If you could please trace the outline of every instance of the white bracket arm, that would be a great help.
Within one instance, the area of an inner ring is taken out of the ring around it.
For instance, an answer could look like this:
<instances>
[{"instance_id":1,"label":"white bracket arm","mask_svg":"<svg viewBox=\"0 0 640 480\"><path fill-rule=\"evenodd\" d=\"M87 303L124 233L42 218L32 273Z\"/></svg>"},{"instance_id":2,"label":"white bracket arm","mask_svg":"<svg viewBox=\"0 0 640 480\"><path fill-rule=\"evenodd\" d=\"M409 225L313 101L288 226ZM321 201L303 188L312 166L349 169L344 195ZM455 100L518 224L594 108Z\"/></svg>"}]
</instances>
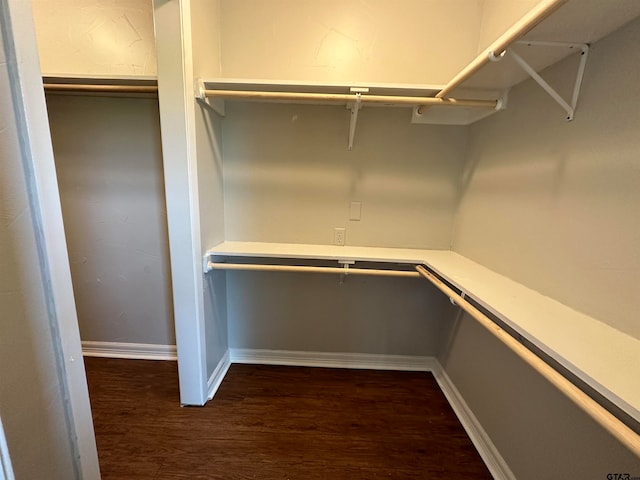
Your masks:
<instances>
[{"instance_id":1,"label":"white bracket arm","mask_svg":"<svg viewBox=\"0 0 640 480\"><path fill-rule=\"evenodd\" d=\"M576 44L557 42L531 41L516 42L521 45L534 46L548 46L552 47L577 48L581 49L581 56L570 104L547 82L518 54L511 49L508 50L509 55L513 58L520 67L526 72L566 111L567 117L567 121L573 120L585 69L589 48L588 44Z\"/></svg>"},{"instance_id":2,"label":"white bracket arm","mask_svg":"<svg viewBox=\"0 0 640 480\"><path fill-rule=\"evenodd\" d=\"M348 150L352 151L356 128L359 110L362 108L362 93L368 93L370 89L366 88L351 88L350 91L356 95L356 99L354 103L350 106L351 112L350 120L349 137Z\"/></svg>"}]
</instances>

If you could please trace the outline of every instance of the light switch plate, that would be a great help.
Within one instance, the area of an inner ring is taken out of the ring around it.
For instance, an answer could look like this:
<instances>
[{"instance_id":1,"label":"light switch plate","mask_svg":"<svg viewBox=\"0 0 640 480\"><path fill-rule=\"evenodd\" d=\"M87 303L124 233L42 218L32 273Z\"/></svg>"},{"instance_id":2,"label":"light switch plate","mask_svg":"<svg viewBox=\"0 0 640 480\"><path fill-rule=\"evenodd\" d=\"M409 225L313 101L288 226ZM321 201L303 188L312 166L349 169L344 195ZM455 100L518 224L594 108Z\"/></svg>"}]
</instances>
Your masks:
<instances>
[{"instance_id":1,"label":"light switch plate","mask_svg":"<svg viewBox=\"0 0 640 480\"><path fill-rule=\"evenodd\" d=\"M351 202L350 204L349 215L349 220L352 221L360 221L361 219L361 209L362 205L361 202Z\"/></svg>"}]
</instances>

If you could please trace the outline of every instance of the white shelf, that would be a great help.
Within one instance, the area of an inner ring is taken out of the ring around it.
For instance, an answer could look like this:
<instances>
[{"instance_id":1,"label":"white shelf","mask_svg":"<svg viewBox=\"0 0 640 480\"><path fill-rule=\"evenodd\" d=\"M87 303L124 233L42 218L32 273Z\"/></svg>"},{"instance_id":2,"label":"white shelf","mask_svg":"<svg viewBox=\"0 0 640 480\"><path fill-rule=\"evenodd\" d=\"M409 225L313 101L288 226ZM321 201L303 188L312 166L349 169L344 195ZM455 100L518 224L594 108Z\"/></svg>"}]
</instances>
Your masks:
<instances>
[{"instance_id":1,"label":"white shelf","mask_svg":"<svg viewBox=\"0 0 640 480\"><path fill-rule=\"evenodd\" d=\"M322 245L288 244L245 242L224 242L207 251L208 255L226 257L257 257L289 259L347 260L397 263L424 264L471 297L552 358L640 423L640 340L630 336L488 269L451 251Z\"/></svg>"},{"instance_id":2,"label":"white shelf","mask_svg":"<svg viewBox=\"0 0 640 480\"><path fill-rule=\"evenodd\" d=\"M318 82L308 81L308 82L281 80L251 79L225 78L217 78L213 79L204 79L205 89L236 90L246 91L255 90L270 92L285 92L302 93L309 92L330 94L341 93L349 93L351 87L362 88L369 88L369 93L377 95L398 95L431 97L441 89L444 85L426 84L400 84L378 83L355 83L351 84Z\"/></svg>"},{"instance_id":3,"label":"white shelf","mask_svg":"<svg viewBox=\"0 0 640 480\"><path fill-rule=\"evenodd\" d=\"M469 295L535 345L640 423L640 340L617 330L600 321L588 316L490 270L451 251L449 255L435 255L425 259L428 266Z\"/></svg>"},{"instance_id":4,"label":"white shelf","mask_svg":"<svg viewBox=\"0 0 640 480\"><path fill-rule=\"evenodd\" d=\"M350 84L288 81L284 80L267 80L219 78L204 80L204 88L210 90L228 90L274 92L337 94L349 94L351 88L367 88L368 92L363 95L370 95L422 97L433 97L442 89L444 85L421 84L358 83ZM363 104L363 108L378 107L412 108L413 112L411 123L423 124L466 125L497 112L493 109L441 106L433 106L423 115L417 116L413 105L381 104ZM494 89L462 89L457 92L457 97L464 99L495 100L501 97L502 92ZM260 100L273 103L324 104L328 102L317 102L306 100ZM222 114L226 100L218 100L217 111ZM334 102L334 104L349 106L344 102Z\"/></svg>"},{"instance_id":5,"label":"white shelf","mask_svg":"<svg viewBox=\"0 0 640 480\"><path fill-rule=\"evenodd\" d=\"M375 262L421 264L426 256L435 251L429 250L368 247L300 244L269 243L249 242L224 242L206 252L209 256L252 257L314 260L349 260ZM447 254L447 251L440 251Z\"/></svg>"},{"instance_id":6,"label":"white shelf","mask_svg":"<svg viewBox=\"0 0 640 480\"><path fill-rule=\"evenodd\" d=\"M74 74L43 74L42 78L44 83L66 84L111 85L152 86L157 86L157 76L120 75L104 76L98 76Z\"/></svg>"},{"instance_id":7,"label":"white shelf","mask_svg":"<svg viewBox=\"0 0 640 480\"><path fill-rule=\"evenodd\" d=\"M156 77L151 77L120 75L107 77L83 76L85 75L75 76L50 75L42 77L46 95L60 95L102 97L140 98L145 99L157 97L158 88Z\"/></svg>"},{"instance_id":8,"label":"white shelf","mask_svg":"<svg viewBox=\"0 0 640 480\"><path fill-rule=\"evenodd\" d=\"M523 37L522 41L552 41L557 42L591 44L613 32L640 15L640 3L636 0L570 0ZM462 84L460 88L497 89L509 88L530 77L507 55L503 60L487 65ZM574 54L576 50L553 47L527 47L523 45L512 46L538 72L568 56ZM460 96L457 90L453 90L452 96Z\"/></svg>"}]
</instances>

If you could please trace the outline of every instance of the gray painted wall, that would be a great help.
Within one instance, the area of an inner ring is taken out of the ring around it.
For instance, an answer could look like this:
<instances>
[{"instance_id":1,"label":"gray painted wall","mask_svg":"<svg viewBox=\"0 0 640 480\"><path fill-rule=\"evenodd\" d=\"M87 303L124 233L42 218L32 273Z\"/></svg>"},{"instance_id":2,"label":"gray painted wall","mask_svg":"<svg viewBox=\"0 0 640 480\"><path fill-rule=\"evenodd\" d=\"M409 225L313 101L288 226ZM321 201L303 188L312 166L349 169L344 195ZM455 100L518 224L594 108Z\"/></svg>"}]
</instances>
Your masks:
<instances>
[{"instance_id":1,"label":"gray painted wall","mask_svg":"<svg viewBox=\"0 0 640 480\"><path fill-rule=\"evenodd\" d=\"M227 102L227 113L223 123L224 174L225 186L225 224L227 240L321 244L333 244L334 227L346 227L346 245L448 249L467 139L465 127L411 125L409 109L365 108L360 112L353 151L347 149L350 110L340 106L276 105ZM353 201L362 202L362 217L360 221L349 221L349 204Z\"/></svg>"},{"instance_id":2,"label":"gray painted wall","mask_svg":"<svg viewBox=\"0 0 640 480\"><path fill-rule=\"evenodd\" d=\"M575 120L567 124L561 109L531 80L512 89L508 110L471 126L463 195L453 236L453 247L457 252L635 336L640 336L638 321L640 220L640 155L639 62L640 19L593 45ZM443 366L510 466L518 479L563 478L606 478L606 473L627 472L638 476L640 460L636 458L509 351L467 317L453 331L450 347L441 357ZM542 73L554 85L571 85L576 59L566 59Z\"/></svg>"},{"instance_id":3,"label":"gray painted wall","mask_svg":"<svg viewBox=\"0 0 640 480\"><path fill-rule=\"evenodd\" d=\"M158 105L156 99L49 95L47 102L77 308L82 339L86 341L125 342L171 345L175 344L172 307L167 229Z\"/></svg>"},{"instance_id":4,"label":"gray painted wall","mask_svg":"<svg viewBox=\"0 0 640 480\"><path fill-rule=\"evenodd\" d=\"M455 251L635 337L640 339L640 247L640 134L640 81L640 19L593 45L574 122L565 122L562 109L538 86L529 80L511 91L508 110L471 126L463 198L457 217L452 243ZM575 59L568 59L547 70L543 74L551 84L569 90L575 77Z\"/></svg>"},{"instance_id":5,"label":"gray painted wall","mask_svg":"<svg viewBox=\"0 0 640 480\"><path fill-rule=\"evenodd\" d=\"M353 152L347 149L349 111L342 107L254 104L228 102L223 126L225 225L227 240L320 244L332 244L334 227L346 227L346 244L352 245L395 247L448 248L466 141L466 130L461 127L438 127L410 124L410 110L366 108L360 112ZM348 278L342 288L336 276L227 272L227 291L230 347L245 348L420 355L435 355L445 327L441 322L450 316L450 306L446 299L417 280ZM349 204L353 201L362 202L361 221L349 221Z\"/></svg>"},{"instance_id":6,"label":"gray painted wall","mask_svg":"<svg viewBox=\"0 0 640 480\"><path fill-rule=\"evenodd\" d=\"M54 340L50 327L35 235L29 201L19 137L16 122L3 41L0 36L0 330L0 416L3 422L15 475L19 479L75 479L69 430L65 421L64 392L59 382L56 355L53 348Z\"/></svg>"},{"instance_id":7,"label":"gray painted wall","mask_svg":"<svg viewBox=\"0 0 640 480\"><path fill-rule=\"evenodd\" d=\"M607 478L608 473L623 472L638 476L640 470L640 460L628 451L562 394L491 335L473 319L465 315L455 328L453 338L448 350L440 359L445 370L506 461L518 480L577 478L598 480Z\"/></svg>"},{"instance_id":8,"label":"gray painted wall","mask_svg":"<svg viewBox=\"0 0 640 480\"><path fill-rule=\"evenodd\" d=\"M365 353L397 355L437 355L446 335L453 308L448 299L419 279L379 278L353 276L346 278L342 287L336 275L275 273L227 272L227 287L228 291L230 346L237 348Z\"/></svg>"}]
</instances>

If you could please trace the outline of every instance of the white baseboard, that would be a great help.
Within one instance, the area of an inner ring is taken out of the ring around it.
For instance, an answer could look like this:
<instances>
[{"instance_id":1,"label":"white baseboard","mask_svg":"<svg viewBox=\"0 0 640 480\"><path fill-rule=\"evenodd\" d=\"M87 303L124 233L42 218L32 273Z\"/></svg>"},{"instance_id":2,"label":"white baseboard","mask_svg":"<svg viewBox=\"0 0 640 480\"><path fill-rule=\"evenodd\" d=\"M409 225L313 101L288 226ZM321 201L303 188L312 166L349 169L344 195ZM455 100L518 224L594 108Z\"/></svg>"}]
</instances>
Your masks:
<instances>
[{"instance_id":1,"label":"white baseboard","mask_svg":"<svg viewBox=\"0 0 640 480\"><path fill-rule=\"evenodd\" d=\"M208 399L211 400L214 396L223 380L231 364L230 357L230 353L228 349L218 363L218 364L209 378L207 383L208 391Z\"/></svg>"},{"instance_id":2,"label":"white baseboard","mask_svg":"<svg viewBox=\"0 0 640 480\"><path fill-rule=\"evenodd\" d=\"M490 472L495 480L516 480L515 476L504 459L499 452L484 429L438 361L434 359L436 366L432 371L435 378L448 401Z\"/></svg>"},{"instance_id":3,"label":"white baseboard","mask_svg":"<svg viewBox=\"0 0 640 480\"><path fill-rule=\"evenodd\" d=\"M385 355L354 353L315 352L299 351L241 349L230 349L230 357L231 363L245 363L272 365L280 365L314 367L366 369L389 370L420 371L431 371L435 361L434 357L414 356Z\"/></svg>"},{"instance_id":4,"label":"white baseboard","mask_svg":"<svg viewBox=\"0 0 640 480\"><path fill-rule=\"evenodd\" d=\"M92 357L118 358L127 359L166 360L177 361L177 351L175 345L163 345L132 343L112 342L82 341L82 348L83 356Z\"/></svg>"}]
</instances>

